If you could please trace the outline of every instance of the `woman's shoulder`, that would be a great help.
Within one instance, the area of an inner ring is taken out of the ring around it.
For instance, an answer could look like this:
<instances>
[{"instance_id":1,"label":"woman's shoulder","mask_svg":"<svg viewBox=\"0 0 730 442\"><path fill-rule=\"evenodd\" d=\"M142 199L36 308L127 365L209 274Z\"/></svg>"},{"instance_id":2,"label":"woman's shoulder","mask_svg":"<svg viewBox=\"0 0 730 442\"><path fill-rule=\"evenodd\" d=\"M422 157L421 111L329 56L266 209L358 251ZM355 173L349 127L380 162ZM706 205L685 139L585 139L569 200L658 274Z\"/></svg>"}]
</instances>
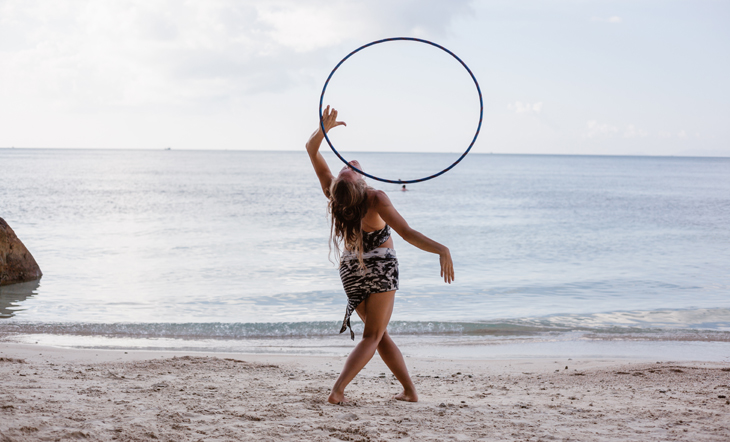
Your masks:
<instances>
[{"instance_id":1,"label":"woman's shoulder","mask_svg":"<svg viewBox=\"0 0 730 442\"><path fill-rule=\"evenodd\" d=\"M390 200L385 191L372 188L368 188L367 192L368 194L368 202L370 207L374 207L381 204L385 203L390 204Z\"/></svg>"}]
</instances>

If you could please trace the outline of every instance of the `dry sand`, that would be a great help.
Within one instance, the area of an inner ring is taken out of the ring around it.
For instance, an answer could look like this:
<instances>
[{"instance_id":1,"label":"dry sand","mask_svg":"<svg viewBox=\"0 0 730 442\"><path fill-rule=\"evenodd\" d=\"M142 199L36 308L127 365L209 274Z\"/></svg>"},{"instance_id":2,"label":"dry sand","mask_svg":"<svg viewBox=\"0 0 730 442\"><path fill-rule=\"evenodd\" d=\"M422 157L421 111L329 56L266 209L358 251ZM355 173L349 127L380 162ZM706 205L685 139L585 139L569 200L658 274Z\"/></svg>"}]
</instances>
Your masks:
<instances>
[{"instance_id":1,"label":"dry sand","mask_svg":"<svg viewBox=\"0 0 730 442\"><path fill-rule=\"evenodd\" d=\"M377 356L347 390L353 406L334 406L326 403L327 394L345 359L333 357L163 353L157 352L78 350L0 343L0 441L83 440L153 440L176 441L301 440L324 441L434 440L605 441L730 441L730 365L719 363L685 363L590 359L572 360L543 359L498 361L407 359L422 399L414 405L389 399L399 391L398 385Z\"/></svg>"}]
</instances>

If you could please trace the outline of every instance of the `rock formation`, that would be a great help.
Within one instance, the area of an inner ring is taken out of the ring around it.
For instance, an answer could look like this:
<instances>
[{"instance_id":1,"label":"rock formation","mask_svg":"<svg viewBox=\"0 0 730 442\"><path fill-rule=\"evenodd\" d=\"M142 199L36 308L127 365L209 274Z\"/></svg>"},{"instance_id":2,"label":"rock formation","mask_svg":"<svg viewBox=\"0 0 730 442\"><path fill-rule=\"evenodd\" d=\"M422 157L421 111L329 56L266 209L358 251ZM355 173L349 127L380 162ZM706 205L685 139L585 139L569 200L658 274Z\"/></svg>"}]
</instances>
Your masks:
<instances>
[{"instance_id":1,"label":"rock formation","mask_svg":"<svg viewBox=\"0 0 730 442\"><path fill-rule=\"evenodd\" d=\"M17 236L10 226L0 217L0 286L36 280L41 278L42 273L34 258Z\"/></svg>"}]
</instances>

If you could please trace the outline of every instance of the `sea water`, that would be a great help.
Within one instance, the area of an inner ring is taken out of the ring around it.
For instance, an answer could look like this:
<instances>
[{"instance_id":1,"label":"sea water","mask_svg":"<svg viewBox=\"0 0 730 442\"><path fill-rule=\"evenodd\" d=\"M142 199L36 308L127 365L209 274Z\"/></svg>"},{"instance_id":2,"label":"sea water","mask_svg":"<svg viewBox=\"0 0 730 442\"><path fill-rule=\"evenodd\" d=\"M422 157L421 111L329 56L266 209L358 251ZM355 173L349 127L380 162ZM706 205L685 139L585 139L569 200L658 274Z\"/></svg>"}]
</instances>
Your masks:
<instances>
[{"instance_id":1,"label":"sea water","mask_svg":"<svg viewBox=\"0 0 730 442\"><path fill-rule=\"evenodd\" d=\"M448 286L439 276L438 256L418 250L394 233L401 278L390 330L404 345L405 354L452 357L549 354L624 355L683 351L688 359L730 359L730 158L509 155L469 154L455 169L436 179L407 187L369 180L369 185L384 190L410 226L451 248L457 280ZM151 348L341 354L353 346L347 334L337 335L347 305L336 267L328 258L329 223L326 214L326 202L305 152L0 149L0 212L36 258L45 276L38 282L0 287L0 333L15 341L101 348ZM455 159L449 154L360 153L360 164L389 178L429 175ZM333 154L325 154L335 172L343 166Z\"/></svg>"}]
</instances>

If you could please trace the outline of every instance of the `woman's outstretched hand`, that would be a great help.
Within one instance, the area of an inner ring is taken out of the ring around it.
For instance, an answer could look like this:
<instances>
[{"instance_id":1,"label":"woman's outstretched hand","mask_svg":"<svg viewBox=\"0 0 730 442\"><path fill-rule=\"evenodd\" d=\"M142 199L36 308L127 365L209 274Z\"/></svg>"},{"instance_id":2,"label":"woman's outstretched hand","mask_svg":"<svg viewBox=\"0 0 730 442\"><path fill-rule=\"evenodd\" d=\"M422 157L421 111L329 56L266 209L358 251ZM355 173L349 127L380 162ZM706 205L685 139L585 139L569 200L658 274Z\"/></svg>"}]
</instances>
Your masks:
<instances>
[{"instance_id":1,"label":"woman's outstretched hand","mask_svg":"<svg viewBox=\"0 0 730 442\"><path fill-rule=\"evenodd\" d=\"M337 111L334 109L330 110L329 104L322 113L322 122L312 134L306 144L306 149L321 185L323 193L329 198L329 188L334 177L333 176L326 161L319 152L325 133L334 127L341 125L347 125L341 121L337 121ZM322 130L324 127L324 133Z\"/></svg>"},{"instance_id":2,"label":"woman's outstretched hand","mask_svg":"<svg viewBox=\"0 0 730 442\"><path fill-rule=\"evenodd\" d=\"M451 282L455 280L454 273L453 262L448 248L446 251L439 254L440 258L441 273L441 277L443 277L445 282L450 284Z\"/></svg>"},{"instance_id":3,"label":"woman's outstretched hand","mask_svg":"<svg viewBox=\"0 0 730 442\"><path fill-rule=\"evenodd\" d=\"M330 106L328 105L323 112L322 119L323 124L325 131L327 134L331 128L342 125L346 126L346 123L342 121L337 121L337 117L338 113L334 107L330 112Z\"/></svg>"},{"instance_id":4,"label":"woman's outstretched hand","mask_svg":"<svg viewBox=\"0 0 730 442\"><path fill-rule=\"evenodd\" d=\"M391 226L404 240L422 250L439 255L441 268L440 275L444 278L444 282L450 283L455 280L453 262L448 247L438 243L410 227L406 221L393 206L389 198L383 190L378 190L373 192L375 197L372 206L387 224Z\"/></svg>"}]
</instances>

